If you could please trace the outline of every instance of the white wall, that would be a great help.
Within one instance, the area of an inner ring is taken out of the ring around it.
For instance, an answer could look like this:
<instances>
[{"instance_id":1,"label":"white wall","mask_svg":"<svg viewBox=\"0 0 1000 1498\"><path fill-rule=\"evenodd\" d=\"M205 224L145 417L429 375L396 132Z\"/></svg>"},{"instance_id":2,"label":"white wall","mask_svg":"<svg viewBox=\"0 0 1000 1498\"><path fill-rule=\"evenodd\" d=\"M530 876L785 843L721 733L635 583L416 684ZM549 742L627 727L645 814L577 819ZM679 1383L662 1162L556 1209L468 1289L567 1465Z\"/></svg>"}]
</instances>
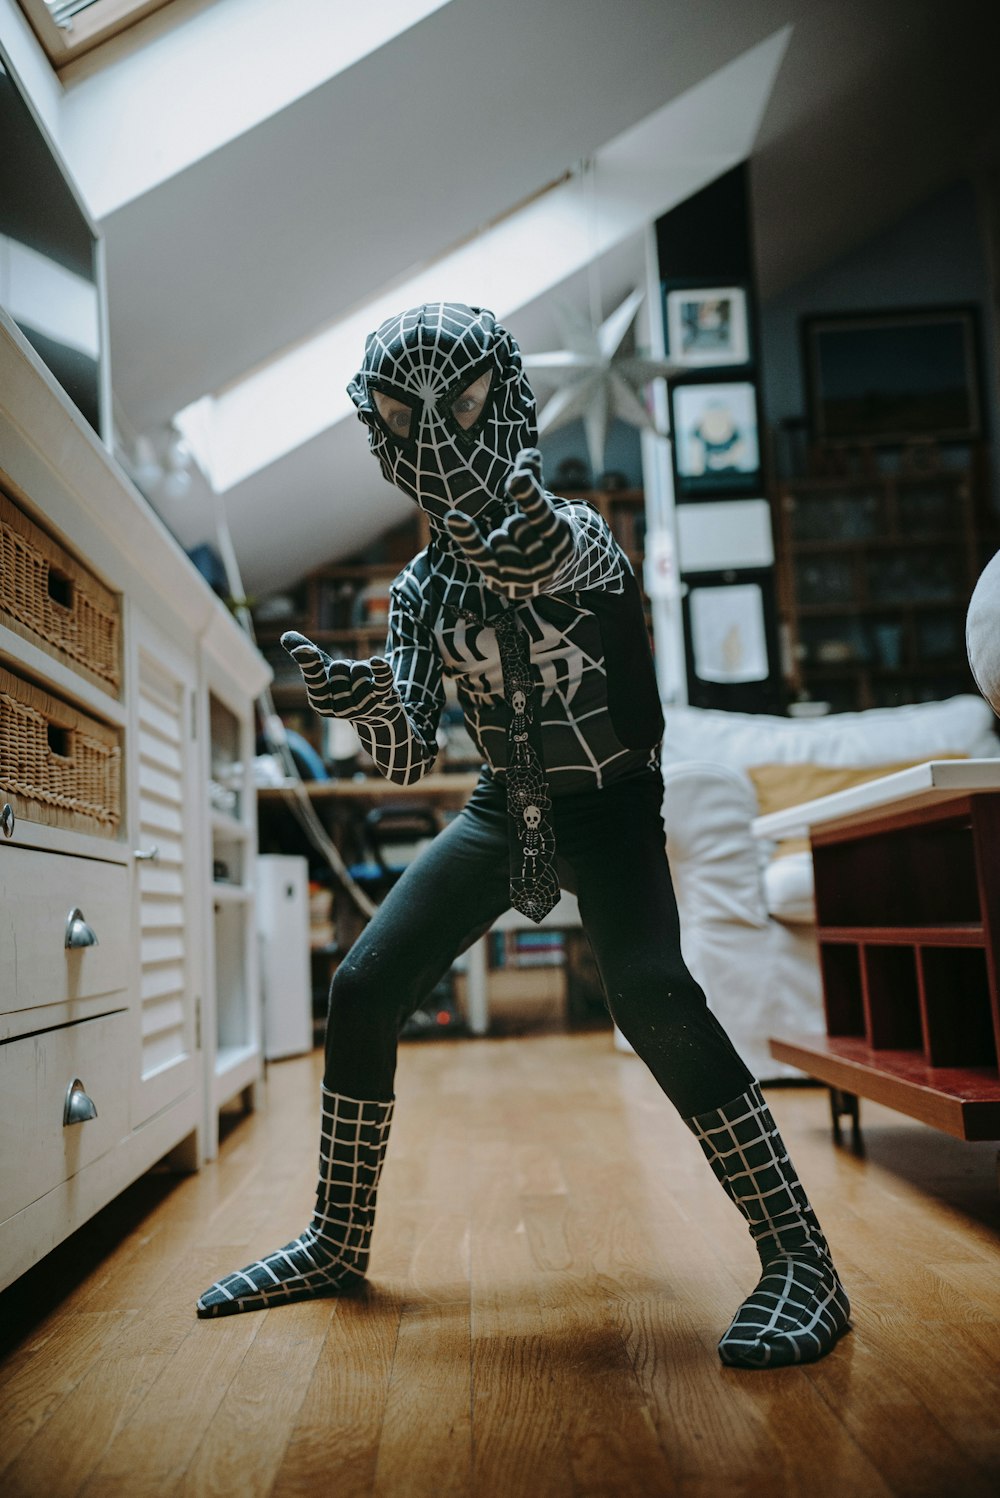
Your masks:
<instances>
[{"instance_id":1,"label":"white wall","mask_svg":"<svg viewBox=\"0 0 1000 1498\"><path fill-rule=\"evenodd\" d=\"M95 218L101 219L284 109L450 0L380 0L376 5L360 7L323 0L217 0L181 13L169 5L69 67L62 115L63 146Z\"/></svg>"}]
</instances>

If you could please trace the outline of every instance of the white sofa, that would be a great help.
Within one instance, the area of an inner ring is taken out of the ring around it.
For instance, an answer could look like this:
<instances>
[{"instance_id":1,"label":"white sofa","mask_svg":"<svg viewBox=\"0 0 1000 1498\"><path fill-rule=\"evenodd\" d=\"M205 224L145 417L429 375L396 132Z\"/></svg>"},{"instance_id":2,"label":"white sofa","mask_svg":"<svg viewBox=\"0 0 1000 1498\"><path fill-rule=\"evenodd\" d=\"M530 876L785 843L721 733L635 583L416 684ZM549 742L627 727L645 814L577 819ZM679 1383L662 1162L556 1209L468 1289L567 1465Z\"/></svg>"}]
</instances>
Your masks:
<instances>
[{"instance_id":1,"label":"white sofa","mask_svg":"<svg viewBox=\"0 0 1000 1498\"><path fill-rule=\"evenodd\" d=\"M969 660L976 681L987 701L1000 713L1000 552L997 552L981 574L970 600L966 624L966 638Z\"/></svg>"},{"instance_id":2,"label":"white sofa","mask_svg":"<svg viewBox=\"0 0 1000 1498\"><path fill-rule=\"evenodd\" d=\"M814 922L811 857L807 851L772 859L773 847L752 836L751 823L760 810L748 769L767 764L812 764L842 767L870 767L955 755L993 758L1000 754L993 713L986 702L971 694L939 702L808 719L752 715L686 707L668 707L663 754L665 822L668 852L681 915L683 950L688 963L748 1066L762 1081L801 1075L770 1057L767 1037L779 1033L824 1034L824 1021Z\"/></svg>"}]
</instances>

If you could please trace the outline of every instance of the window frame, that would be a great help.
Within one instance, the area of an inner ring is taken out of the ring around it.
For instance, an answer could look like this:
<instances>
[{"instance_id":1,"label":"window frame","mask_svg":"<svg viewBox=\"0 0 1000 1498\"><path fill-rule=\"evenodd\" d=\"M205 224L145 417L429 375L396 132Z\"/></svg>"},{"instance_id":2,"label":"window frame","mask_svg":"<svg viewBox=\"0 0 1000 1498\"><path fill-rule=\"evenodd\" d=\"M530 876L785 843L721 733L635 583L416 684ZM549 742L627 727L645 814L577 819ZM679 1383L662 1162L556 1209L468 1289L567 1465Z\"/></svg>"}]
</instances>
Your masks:
<instances>
[{"instance_id":1,"label":"window frame","mask_svg":"<svg viewBox=\"0 0 1000 1498\"><path fill-rule=\"evenodd\" d=\"M172 0L97 0L73 18L71 30L56 24L44 0L18 0L18 4L56 71L158 10L170 4Z\"/></svg>"}]
</instances>

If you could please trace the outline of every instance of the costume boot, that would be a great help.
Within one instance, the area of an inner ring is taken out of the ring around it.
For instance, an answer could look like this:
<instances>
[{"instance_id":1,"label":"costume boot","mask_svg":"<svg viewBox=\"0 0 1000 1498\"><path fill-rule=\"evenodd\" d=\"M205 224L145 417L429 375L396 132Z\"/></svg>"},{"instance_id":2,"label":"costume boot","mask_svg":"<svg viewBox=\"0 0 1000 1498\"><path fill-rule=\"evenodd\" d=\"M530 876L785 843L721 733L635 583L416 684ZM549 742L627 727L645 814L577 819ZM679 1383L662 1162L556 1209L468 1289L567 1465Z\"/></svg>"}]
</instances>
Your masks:
<instances>
[{"instance_id":1,"label":"costume boot","mask_svg":"<svg viewBox=\"0 0 1000 1498\"><path fill-rule=\"evenodd\" d=\"M718 1347L723 1362L733 1366L761 1368L813 1361L827 1354L849 1326L850 1306L833 1264L828 1245L787 1154L776 1125L756 1083L746 1093L720 1108L686 1120L725 1190L749 1224L764 1271L754 1292L740 1307Z\"/></svg>"},{"instance_id":2,"label":"costume boot","mask_svg":"<svg viewBox=\"0 0 1000 1498\"><path fill-rule=\"evenodd\" d=\"M315 1211L310 1225L300 1237L266 1257L215 1283L196 1302L199 1318L226 1315L334 1294L361 1282L367 1269L376 1198L393 1109L393 1102L355 1100L322 1088L322 1121L318 1184Z\"/></svg>"}]
</instances>

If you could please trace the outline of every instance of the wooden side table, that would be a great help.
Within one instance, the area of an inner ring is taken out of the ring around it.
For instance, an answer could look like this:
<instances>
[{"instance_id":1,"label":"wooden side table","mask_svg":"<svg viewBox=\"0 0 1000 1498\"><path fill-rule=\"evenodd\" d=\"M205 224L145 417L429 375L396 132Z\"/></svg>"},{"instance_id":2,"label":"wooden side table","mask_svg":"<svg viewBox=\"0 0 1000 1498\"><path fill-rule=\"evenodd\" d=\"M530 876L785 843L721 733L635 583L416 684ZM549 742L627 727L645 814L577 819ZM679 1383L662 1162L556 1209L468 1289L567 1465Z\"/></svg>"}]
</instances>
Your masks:
<instances>
[{"instance_id":1,"label":"wooden side table","mask_svg":"<svg viewBox=\"0 0 1000 1498\"><path fill-rule=\"evenodd\" d=\"M966 1140L1000 1139L1000 760L935 761L754 821L754 834L772 840L809 833L814 864L818 938L827 1026L827 1038L771 1037L771 1053L830 1085L836 1136L841 1114L851 1114L855 1146L860 1147L856 1098L865 1096Z\"/></svg>"}]
</instances>

